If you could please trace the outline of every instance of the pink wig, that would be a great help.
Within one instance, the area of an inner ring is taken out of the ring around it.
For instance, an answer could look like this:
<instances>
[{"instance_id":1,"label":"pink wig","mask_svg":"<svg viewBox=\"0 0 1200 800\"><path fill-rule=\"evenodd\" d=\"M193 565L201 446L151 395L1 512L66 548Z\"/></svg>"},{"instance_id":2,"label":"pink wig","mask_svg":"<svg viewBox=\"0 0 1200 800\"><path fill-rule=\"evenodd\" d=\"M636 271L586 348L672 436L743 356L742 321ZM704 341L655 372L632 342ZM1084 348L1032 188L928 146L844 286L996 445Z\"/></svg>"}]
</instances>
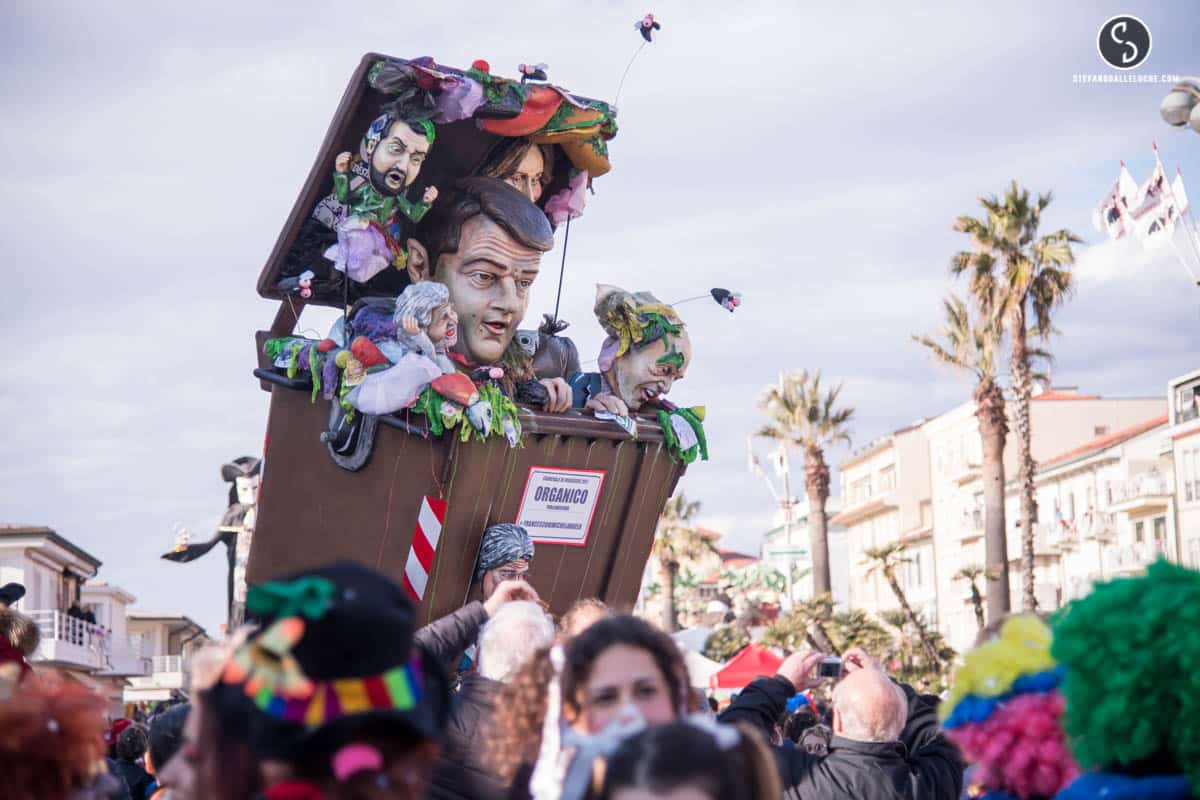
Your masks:
<instances>
[{"instance_id":1,"label":"pink wig","mask_svg":"<svg viewBox=\"0 0 1200 800\"><path fill-rule=\"evenodd\" d=\"M1061 723L1064 702L1059 690L1044 693L1033 693L1016 696L1000 705L982 722L964 724L946 731L946 735L961 748L967 760L979 763L979 780L990 789L1005 790L1023 799L1053 796L1078 776L1080 770L1067 746Z\"/></svg>"}]
</instances>

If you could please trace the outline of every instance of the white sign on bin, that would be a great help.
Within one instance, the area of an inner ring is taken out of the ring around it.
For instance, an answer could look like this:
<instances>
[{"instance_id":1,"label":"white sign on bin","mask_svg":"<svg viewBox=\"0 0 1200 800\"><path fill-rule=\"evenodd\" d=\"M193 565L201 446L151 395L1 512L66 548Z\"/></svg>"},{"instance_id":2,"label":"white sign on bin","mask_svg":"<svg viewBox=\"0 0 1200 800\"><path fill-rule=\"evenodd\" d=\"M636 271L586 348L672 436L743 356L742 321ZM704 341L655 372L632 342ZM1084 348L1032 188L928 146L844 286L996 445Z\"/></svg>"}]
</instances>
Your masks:
<instances>
[{"instance_id":1,"label":"white sign on bin","mask_svg":"<svg viewBox=\"0 0 1200 800\"><path fill-rule=\"evenodd\" d=\"M533 466L530 471L516 522L526 528L535 543L585 546L606 471L586 470Z\"/></svg>"}]
</instances>

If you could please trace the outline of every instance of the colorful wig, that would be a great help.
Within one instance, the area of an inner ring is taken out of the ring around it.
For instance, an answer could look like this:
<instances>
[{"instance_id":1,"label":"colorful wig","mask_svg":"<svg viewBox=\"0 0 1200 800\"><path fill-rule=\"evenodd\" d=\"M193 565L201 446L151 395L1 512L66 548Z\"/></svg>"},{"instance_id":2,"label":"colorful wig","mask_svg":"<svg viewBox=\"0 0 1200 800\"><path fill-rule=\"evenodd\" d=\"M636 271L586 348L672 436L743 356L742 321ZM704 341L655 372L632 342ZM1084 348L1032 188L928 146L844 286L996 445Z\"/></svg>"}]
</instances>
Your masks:
<instances>
[{"instance_id":1,"label":"colorful wig","mask_svg":"<svg viewBox=\"0 0 1200 800\"><path fill-rule=\"evenodd\" d=\"M966 759L979 765L978 778L987 789L1025 800L1051 797L1077 777L1080 771L1068 748L1061 725L1064 702L1057 688L1061 675L1050 655L1051 631L1036 616L1024 615L1010 618L1001 629L999 638L981 645L965 655L963 664L956 672L953 687L939 710L947 736L961 748Z\"/></svg>"},{"instance_id":2,"label":"colorful wig","mask_svg":"<svg viewBox=\"0 0 1200 800\"><path fill-rule=\"evenodd\" d=\"M1068 605L1054 616L1053 654L1066 670L1061 689L1067 701L1065 726L1075 757L1084 767L1140 775L1182 773L1189 778L1194 794L1200 790L1200 693L1197 689L1197 671L1200 667L1200 573L1161 560L1149 566L1145 575L1098 584L1089 595Z\"/></svg>"}]
</instances>

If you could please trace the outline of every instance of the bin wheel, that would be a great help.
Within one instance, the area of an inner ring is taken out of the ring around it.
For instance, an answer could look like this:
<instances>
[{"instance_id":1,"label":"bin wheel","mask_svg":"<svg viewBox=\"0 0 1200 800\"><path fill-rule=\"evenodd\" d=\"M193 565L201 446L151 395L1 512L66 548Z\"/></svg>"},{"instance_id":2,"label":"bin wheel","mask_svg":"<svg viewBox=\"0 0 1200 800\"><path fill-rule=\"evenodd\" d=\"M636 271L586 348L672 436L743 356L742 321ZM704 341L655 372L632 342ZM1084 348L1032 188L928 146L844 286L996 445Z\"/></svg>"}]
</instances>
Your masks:
<instances>
[{"instance_id":1,"label":"bin wheel","mask_svg":"<svg viewBox=\"0 0 1200 800\"><path fill-rule=\"evenodd\" d=\"M358 413L347 422L344 411L336 400L331 405L329 429L321 434L321 438L326 444L330 454L336 465L349 471L357 471L366 465L372 453L378 421L376 416Z\"/></svg>"}]
</instances>

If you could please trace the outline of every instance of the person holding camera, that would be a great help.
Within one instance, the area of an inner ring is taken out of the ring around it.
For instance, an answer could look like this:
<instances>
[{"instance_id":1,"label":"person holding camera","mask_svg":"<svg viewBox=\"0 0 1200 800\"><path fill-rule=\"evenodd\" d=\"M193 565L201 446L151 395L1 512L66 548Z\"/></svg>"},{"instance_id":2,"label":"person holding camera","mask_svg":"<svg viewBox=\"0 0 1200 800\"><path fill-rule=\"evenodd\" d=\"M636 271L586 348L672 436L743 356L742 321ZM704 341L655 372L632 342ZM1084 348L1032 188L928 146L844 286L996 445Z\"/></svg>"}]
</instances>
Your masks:
<instances>
[{"instance_id":1,"label":"person holding camera","mask_svg":"<svg viewBox=\"0 0 1200 800\"><path fill-rule=\"evenodd\" d=\"M857 647L838 660L813 651L789 655L774 677L760 677L749 684L719 718L719 722L753 724L767 736L793 694L828 680L837 681L833 691L833 733L826 755L811 754L787 741L777 748L777 760L788 799L807 800L814 798L876 800L958 800L962 787L964 765L956 747L941 734L937 714L938 697L918 694L912 688L889 678L876 660Z\"/></svg>"}]
</instances>

